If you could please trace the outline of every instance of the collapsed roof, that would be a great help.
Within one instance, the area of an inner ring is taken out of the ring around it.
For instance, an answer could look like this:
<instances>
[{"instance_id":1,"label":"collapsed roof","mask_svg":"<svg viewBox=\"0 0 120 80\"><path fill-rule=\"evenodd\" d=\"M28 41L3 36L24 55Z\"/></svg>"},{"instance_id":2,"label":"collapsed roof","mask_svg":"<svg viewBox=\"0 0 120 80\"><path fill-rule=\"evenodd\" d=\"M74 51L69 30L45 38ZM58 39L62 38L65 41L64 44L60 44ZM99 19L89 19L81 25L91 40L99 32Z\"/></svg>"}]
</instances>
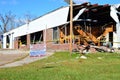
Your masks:
<instances>
[{"instance_id":1,"label":"collapsed roof","mask_svg":"<svg viewBox=\"0 0 120 80\"><path fill-rule=\"evenodd\" d=\"M79 15L75 21L79 21L80 23L84 22L88 23L87 22L89 23L90 21L92 26L93 24L93 26L96 25L100 26L111 23L111 22L116 23L119 21L115 21L118 19L120 22L120 4L114 5L104 4L106 5L92 4L88 3L84 3L80 5L74 5L73 8L73 20L74 22L74 18L78 15ZM67 21L71 20L70 19L70 13L69 13ZM115 14L111 14L113 11L114 13ZM116 13L115 11L116 9ZM114 8L114 11L113 10Z\"/></svg>"}]
</instances>

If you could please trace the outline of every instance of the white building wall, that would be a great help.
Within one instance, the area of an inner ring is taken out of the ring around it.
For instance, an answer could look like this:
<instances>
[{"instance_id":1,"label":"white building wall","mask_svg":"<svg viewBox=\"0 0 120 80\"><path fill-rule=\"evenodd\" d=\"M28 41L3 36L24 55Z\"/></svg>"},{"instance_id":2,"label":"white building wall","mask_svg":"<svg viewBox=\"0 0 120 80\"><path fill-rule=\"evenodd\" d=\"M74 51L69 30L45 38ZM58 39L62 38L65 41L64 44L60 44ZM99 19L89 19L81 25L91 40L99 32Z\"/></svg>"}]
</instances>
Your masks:
<instances>
[{"instance_id":1,"label":"white building wall","mask_svg":"<svg viewBox=\"0 0 120 80\"><path fill-rule=\"evenodd\" d=\"M26 35L32 33L46 29L46 27L49 28L55 27L65 23L67 22L68 13L69 11L69 7L65 7L61 8L57 10L47 14L37 19L32 21L28 24L23 25L6 33L2 35L4 36L3 39L3 48L6 48L6 44L7 44L6 40L6 36L8 35L12 35L10 37L10 44L9 48L11 49L14 48L14 43L13 42L15 37Z\"/></svg>"},{"instance_id":2,"label":"white building wall","mask_svg":"<svg viewBox=\"0 0 120 80\"><path fill-rule=\"evenodd\" d=\"M20 36L26 35L32 33L46 29L46 27L49 28L55 27L65 23L67 23L67 19L69 10L69 7L64 7L62 8L61 8L57 10L47 14L37 19L30 22L29 25L27 24L21 26L8 32L3 35L3 48L6 48L6 36L8 35L12 35L12 37L9 37L13 39L10 39L10 48L14 48L13 43L14 38ZM116 10L115 12L114 7L111 7L111 14L110 12L111 17L115 20L117 24L116 23L117 30L117 34L115 33L113 34L114 38L113 41L116 43L113 43L113 47L118 48L116 47L120 47L120 44L119 44L115 42L120 42L120 34L119 36L120 32L120 23L117 18L116 15ZM13 35L11 34L14 33ZM118 25L119 22L119 26ZM118 29L119 28L119 31Z\"/></svg>"},{"instance_id":3,"label":"white building wall","mask_svg":"<svg viewBox=\"0 0 120 80\"><path fill-rule=\"evenodd\" d=\"M117 5L112 5L110 9L111 11L110 10L110 15L116 23L116 32L114 32L113 37L114 38L113 41L113 47L116 48L120 48L120 23L119 18L117 14L119 14L120 16L120 12L117 11L117 9L120 5L120 4L115 4Z\"/></svg>"},{"instance_id":4,"label":"white building wall","mask_svg":"<svg viewBox=\"0 0 120 80\"><path fill-rule=\"evenodd\" d=\"M49 28L55 27L59 25L63 24L67 22L68 13L69 9L69 7L65 7L63 8L58 10L48 14L48 15L43 16L39 18L38 19L31 22L30 21L29 28L29 32L27 33L32 33L38 31L46 29L46 27Z\"/></svg>"},{"instance_id":5,"label":"white building wall","mask_svg":"<svg viewBox=\"0 0 120 80\"><path fill-rule=\"evenodd\" d=\"M10 43L9 48L12 49L14 48L14 42L13 33L11 33L10 35L9 33Z\"/></svg>"},{"instance_id":6,"label":"white building wall","mask_svg":"<svg viewBox=\"0 0 120 80\"><path fill-rule=\"evenodd\" d=\"M6 46L6 35L3 35L3 47L5 50Z\"/></svg>"},{"instance_id":7,"label":"white building wall","mask_svg":"<svg viewBox=\"0 0 120 80\"><path fill-rule=\"evenodd\" d=\"M116 27L118 27L116 32L114 32L113 37L113 47L116 48L120 48L120 24L119 22L119 26Z\"/></svg>"},{"instance_id":8,"label":"white building wall","mask_svg":"<svg viewBox=\"0 0 120 80\"><path fill-rule=\"evenodd\" d=\"M118 45L117 41L118 43L117 36L117 35L114 31L113 34L113 48L117 48L118 47L117 43Z\"/></svg>"}]
</instances>

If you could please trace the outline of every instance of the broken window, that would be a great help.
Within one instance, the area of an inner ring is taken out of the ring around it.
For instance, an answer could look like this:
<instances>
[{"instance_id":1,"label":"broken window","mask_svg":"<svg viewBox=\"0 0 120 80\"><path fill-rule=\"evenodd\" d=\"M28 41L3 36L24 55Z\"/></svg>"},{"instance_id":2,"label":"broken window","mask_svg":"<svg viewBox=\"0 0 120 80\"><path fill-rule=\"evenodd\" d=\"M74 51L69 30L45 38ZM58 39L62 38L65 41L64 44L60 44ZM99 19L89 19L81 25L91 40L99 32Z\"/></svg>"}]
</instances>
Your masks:
<instances>
[{"instance_id":1,"label":"broken window","mask_svg":"<svg viewBox=\"0 0 120 80\"><path fill-rule=\"evenodd\" d=\"M7 35L6 43L7 41L6 47L9 48L10 40L9 35Z\"/></svg>"},{"instance_id":2,"label":"broken window","mask_svg":"<svg viewBox=\"0 0 120 80\"><path fill-rule=\"evenodd\" d=\"M21 36L19 40L19 42L20 40L22 45L27 45L27 35L23 35L25 36Z\"/></svg>"},{"instance_id":3,"label":"broken window","mask_svg":"<svg viewBox=\"0 0 120 80\"><path fill-rule=\"evenodd\" d=\"M59 32L58 27L54 27L53 30L53 42L55 43L59 43L59 34L58 36Z\"/></svg>"},{"instance_id":4,"label":"broken window","mask_svg":"<svg viewBox=\"0 0 120 80\"><path fill-rule=\"evenodd\" d=\"M31 36L31 44L34 44L43 42L43 31L39 31L39 32L32 33Z\"/></svg>"}]
</instances>

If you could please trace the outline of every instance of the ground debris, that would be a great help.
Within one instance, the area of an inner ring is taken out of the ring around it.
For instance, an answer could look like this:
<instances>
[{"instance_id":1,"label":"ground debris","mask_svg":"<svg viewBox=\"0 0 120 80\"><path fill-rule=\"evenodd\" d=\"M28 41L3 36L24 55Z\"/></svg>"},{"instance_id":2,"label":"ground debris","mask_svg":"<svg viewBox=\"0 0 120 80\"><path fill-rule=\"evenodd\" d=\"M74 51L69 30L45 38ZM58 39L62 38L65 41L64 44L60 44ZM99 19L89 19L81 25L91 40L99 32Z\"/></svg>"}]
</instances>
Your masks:
<instances>
[{"instance_id":1,"label":"ground debris","mask_svg":"<svg viewBox=\"0 0 120 80\"><path fill-rule=\"evenodd\" d=\"M87 59L87 57L83 55L79 58L83 59Z\"/></svg>"},{"instance_id":2,"label":"ground debris","mask_svg":"<svg viewBox=\"0 0 120 80\"><path fill-rule=\"evenodd\" d=\"M107 52L112 53L116 51L112 48L111 48L104 46L100 46L90 45L84 46L86 45L78 45L76 49L73 49L73 52L78 52L82 54L94 53L99 52Z\"/></svg>"}]
</instances>

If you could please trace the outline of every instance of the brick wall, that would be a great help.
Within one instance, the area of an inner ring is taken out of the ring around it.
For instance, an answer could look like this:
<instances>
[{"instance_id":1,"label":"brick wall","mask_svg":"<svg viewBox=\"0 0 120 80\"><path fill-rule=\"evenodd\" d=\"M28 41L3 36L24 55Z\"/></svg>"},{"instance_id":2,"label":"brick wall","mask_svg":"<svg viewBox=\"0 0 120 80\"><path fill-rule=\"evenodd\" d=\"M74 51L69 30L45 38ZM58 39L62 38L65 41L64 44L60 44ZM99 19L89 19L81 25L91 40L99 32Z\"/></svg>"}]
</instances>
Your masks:
<instances>
[{"instance_id":1,"label":"brick wall","mask_svg":"<svg viewBox=\"0 0 120 80\"><path fill-rule=\"evenodd\" d=\"M47 50L69 50L69 44L65 43L67 44L56 44L52 41L53 39L53 29L47 29L46 32L46 46ZM27 45L19 46L18 42L18 38L17 37L14 43L16 44L14 45L16 50L17 49L29 49L30 47L30 34L28 34L26 38L27 38ZM43 36L45 36L45 29L43 32ZM73 47L74 47L74 46L73 45Z\"/></svg>"},{"instance_id":2,"label":"brick wall","mask_svg":"<svg viewBox=\"0 0 120 80\"><path fill-rule=\"evenodd\" d=\"M15 38L14 43L14 49L18 49L18 38Z\"/></svg>"},{"instance_id":3,"label":"brick wall","mask_svg":"<svg viewBox=\"0 0 120 80\"><path fill-rule=\"evenodd\" d=\"M54 44L56 43L52 42L53 38L53 29L48 29L46 32L46 36L47 46L47 50L69 50L69 43L67 44L68 43L64 44ZM73 45L73 49L74 48L77 46Z\"/></svg>"}]
</instances>

